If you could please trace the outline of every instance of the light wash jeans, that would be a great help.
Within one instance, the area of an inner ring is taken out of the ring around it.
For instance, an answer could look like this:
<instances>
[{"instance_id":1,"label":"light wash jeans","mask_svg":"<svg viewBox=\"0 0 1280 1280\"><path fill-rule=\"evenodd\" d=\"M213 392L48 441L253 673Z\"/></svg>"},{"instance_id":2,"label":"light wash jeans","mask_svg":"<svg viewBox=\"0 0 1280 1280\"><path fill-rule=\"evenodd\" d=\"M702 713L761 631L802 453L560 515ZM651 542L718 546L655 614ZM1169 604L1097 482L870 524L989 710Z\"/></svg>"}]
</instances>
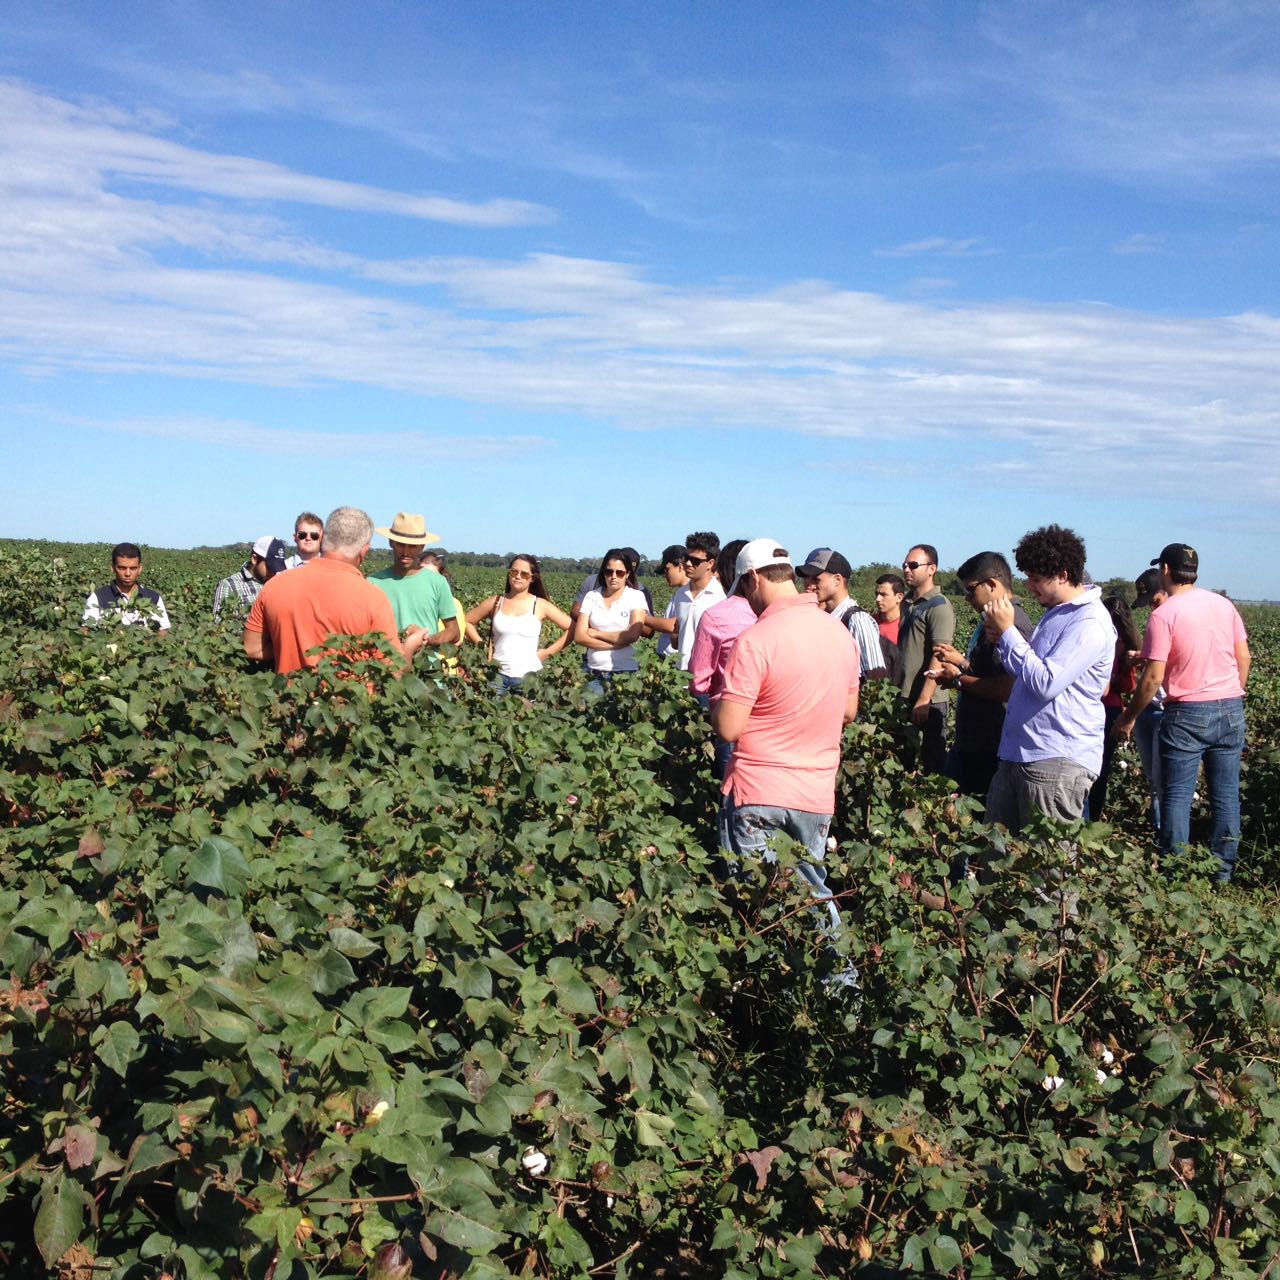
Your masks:
<instances>
[{"instance_id":1,"label":"light wash jeans","mask_svg":"<svg viewBox=\"0 0 1280 1280\"><path fill-rule=\"evenodd\" d=\"M1222 865L1217 880L1230 881L1236 865L1241 823L1239 784L1245 725L1243 698L1202 702L1166 702L1158 739L1163 773L1160 846L1167 854L1189 845L1191 807L1202 762L1212 815L1210 845Z\"/></svg>"},{"instance_id":2,"label":"light wash jeans","mask_svg":"<svg viewBox=\"0 0 1280 1280\"><path fill-rule=\"evenodd\" d=\"M1096 776L1077 762L1064 758L1053 758L1030 762L1000 761L987 796L986 822L1004 824L1012 834L1018 834L1037 812L1061 822L1078 821L1084 813L1089 790Z\"/></svg>"},{"instance_id":3,"label":"light wash jeans","mask_svg":"<svg viewBox=\"0 0 1280 1280\"><path fill-rule=\"evenodd\" d=\"M797 868L815 897L830 898L823 865L831 815L773 806L735 804L731 795L724 795L719 816L719 835L722 849L739 858L762 859L767 862L776 862L776 856L768 846L769 837L780 832L789 835L805 848L809 860L799 862ZM840 916L834 902L829 900L821 904L833 931L839 928Z\"/></svg>"},{"instance_id":4,"label":"light wash jeans","mask_svg":"<svg viewBox=\"0 0 1280 1280\"><path fill-rule=\"evenodd\" d=\"M1151 703L1138 717L1134 724L1133 735L1148 783L1151 797L1151 815L1154 828L1159 833L1161 822L1162 768L1158 737L1163 716L1163 704Z\"/></svg>"}]
</instances>

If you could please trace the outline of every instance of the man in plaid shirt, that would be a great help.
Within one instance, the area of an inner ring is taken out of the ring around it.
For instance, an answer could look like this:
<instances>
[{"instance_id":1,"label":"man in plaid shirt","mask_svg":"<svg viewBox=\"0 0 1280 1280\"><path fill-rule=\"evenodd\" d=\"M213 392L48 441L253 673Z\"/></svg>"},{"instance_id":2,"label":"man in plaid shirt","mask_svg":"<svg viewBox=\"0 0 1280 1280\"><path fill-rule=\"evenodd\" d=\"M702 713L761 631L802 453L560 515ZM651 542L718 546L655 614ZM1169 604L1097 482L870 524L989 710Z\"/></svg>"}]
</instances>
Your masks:
<instances>
[{"instance_id":1,"label":"man in plaid shirt","mask_svg":"<svg viewBox=\"0 0 1280 1280\"><path fill-rule=\"evenodd\" d=\"M219 581L215 590L213 609L214 621L220 620L225 608L229 617L240 620L247 616L264 583L277 573L285 570L286 546L283 540L265 534L253 544L249 558L237 572Z\"/></svg>"}]
</instances>

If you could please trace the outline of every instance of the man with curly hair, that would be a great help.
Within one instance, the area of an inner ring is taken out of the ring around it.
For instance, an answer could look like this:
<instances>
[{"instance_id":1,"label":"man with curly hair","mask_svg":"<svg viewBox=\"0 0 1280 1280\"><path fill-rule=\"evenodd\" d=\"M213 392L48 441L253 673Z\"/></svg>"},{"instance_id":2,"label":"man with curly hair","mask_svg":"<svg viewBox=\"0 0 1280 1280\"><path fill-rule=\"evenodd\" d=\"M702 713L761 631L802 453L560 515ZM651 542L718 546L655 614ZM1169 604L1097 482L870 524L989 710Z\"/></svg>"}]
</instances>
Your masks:
<instances>
[{"instance_id":1,"label":"man with curly hair","mask_svg":"<svg viewBox=\"0 0 1280 1280\"><path fill-rule=\"evenodd\" d=\"M1026 576L1028 591L1047 609L1028 640L1017 630L1014 600L1006 594L990 599L983 608L984 626L1003 668L1014 677L998 751L999 763L987 797L986 817L1018 833L1036 811L1064 822L1082 817L1087 795L1101 768L1105 727L1102 696L1110 680L1117 632L1101 602L1101 590L1085 580L1085 542L1071 530L1052 524L1026 533L1015 549L1016 566Z\"/></svg>"}]
</instances>

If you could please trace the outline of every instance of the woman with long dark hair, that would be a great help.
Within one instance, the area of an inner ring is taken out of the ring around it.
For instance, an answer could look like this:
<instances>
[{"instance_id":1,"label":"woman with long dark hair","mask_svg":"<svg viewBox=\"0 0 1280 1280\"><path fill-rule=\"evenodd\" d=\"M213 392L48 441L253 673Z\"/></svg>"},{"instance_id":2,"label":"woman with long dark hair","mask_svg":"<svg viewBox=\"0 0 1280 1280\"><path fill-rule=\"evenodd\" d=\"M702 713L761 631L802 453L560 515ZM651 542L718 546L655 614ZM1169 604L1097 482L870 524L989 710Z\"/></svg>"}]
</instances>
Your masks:
<instances>
[{"instance_id":1,"label":"woman with long dark hair","mask_svg":"<svg viewBox=\"0 0 1280 1280\"><path fill-rule=\"evenodd\" d=\"M616 674L639 670L633 644L643 633L643 624L649 610L636 577L634 564L621 548L612 548L606 553L597 576L595 587L584 597L575 625L573 639L587 650L587 666L597 691Z\"/></svg>"},{"instance_id":2,"label":"woman with long dark hair","mask_svg":"<svg viewBox=\"0 0 1280 1280\"><path fill-rule=\"evenodd\" d=\"M534 555L521 554L512 557L507 566L507 584L505 592L493 595L466 612L466 620L471 626L487 619L491 622L492 647L491 656L500 669L499 682L504 690L519 688L524 677L542 668L545 660L562 649L568 641L571 619L550 598L543 583L539 562ZM542 647L540 642L543 622L550 622L561 628L561 634L548 646Z\"/></svg>"},{"instance_id":3,"label":"woman with long dark hair","mask_svg":"<svg viewBox=\"0 0 1280 1280\"><path fill-rule=\"evenodd\" d=\"M1111 730L1136 686L1136 673L1132 659L1141 648L1141 639L1126 600L1122 596L1108 595L1101 600L1116 629L1116 643L1111 680L1102 698L1105 711L1105 730L1103 756L1100 773L1090 789L1088 800L1088 819L1102 822L1106 806L1109 778L1117 743L1111 734Z\"/></svg>"}]
</instances>

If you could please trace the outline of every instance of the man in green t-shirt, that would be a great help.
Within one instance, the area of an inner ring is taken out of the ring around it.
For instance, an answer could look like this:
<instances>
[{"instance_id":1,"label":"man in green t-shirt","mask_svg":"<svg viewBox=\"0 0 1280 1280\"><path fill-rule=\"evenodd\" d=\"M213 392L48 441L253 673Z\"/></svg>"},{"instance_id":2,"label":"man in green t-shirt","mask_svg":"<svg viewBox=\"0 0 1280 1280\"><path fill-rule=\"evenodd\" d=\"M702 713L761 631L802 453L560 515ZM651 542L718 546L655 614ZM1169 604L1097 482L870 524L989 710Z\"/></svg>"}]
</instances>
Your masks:
<instances>
[{"instance_id":1,"label":"man in green t-shirt","mask_svg":"<svg viewBox=\"0 0 1280 1280\"><path fill-rule=\"evenodd\" d=\"M369 579L387 594L391 602L399 632L406 637L424 630L427 634L426 646L457 645L462 637L455 604L447 583L441 575L421 570L418 558L424 545L439 540L439 535L428 532L424 515L400 512L389 527L376 530L390 541L393 558L392 567L369 574Z\"/></svg>"}]
</instances>

